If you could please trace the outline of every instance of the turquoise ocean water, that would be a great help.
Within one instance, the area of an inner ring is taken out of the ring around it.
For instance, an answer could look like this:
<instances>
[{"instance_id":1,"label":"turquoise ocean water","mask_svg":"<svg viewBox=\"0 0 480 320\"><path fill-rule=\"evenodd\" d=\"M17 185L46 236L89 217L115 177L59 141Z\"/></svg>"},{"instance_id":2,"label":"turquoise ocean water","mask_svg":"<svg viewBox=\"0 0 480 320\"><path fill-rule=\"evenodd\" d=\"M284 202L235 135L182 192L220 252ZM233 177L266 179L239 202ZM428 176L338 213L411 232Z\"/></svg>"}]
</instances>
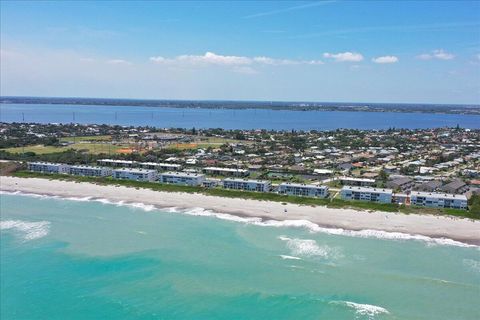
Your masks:
<instances>
[{"instance_id":1,"label":"turquoise ocean water","mask_svg":"<svg viewBox=\"0 0 480 320\"><path fill-rule=\"evenodd\" d=\"M327 234L302 228L260 226L255 224L209 217L200 210L179 213L139 205L131 206L88 201L76 201L42 197L1 194L0 319L9 319L436 319L480 319L480 250L475 247L450 246L415 240L390 240Z\"/></svg>"}]
</instances>

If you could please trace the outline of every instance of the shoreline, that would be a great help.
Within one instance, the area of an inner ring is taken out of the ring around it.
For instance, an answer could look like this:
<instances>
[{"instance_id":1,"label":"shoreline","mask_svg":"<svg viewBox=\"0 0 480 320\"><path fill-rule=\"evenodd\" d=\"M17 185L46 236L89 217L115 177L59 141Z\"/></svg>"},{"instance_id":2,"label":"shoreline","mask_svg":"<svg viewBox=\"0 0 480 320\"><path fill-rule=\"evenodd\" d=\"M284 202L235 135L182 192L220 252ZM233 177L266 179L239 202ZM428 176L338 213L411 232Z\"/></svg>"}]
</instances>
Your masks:
<instances>
[{"instance_id":1,"label":"shoreline","mask_svg":"<svg viewBox=\"0 0 480 320\"><path fill-rule=\"evenodd\" d=\"M186 211L200 208L205 212L201 215L207 215L220 217L225 214L243 219L256 219L256 223L264 225L279 225L283 222L285 226L314 226L320 229L330 229L330 233L338 235L341 230L344 234L367 236L369 232L376 232L399 233L412 236L406 239L415 239L423 237L427 237L439 240L452 240L480 247L480 221L448 216L442 216L394 213L388 212L373 212L350 209L304 206L289 203L285 205L278 202L263 201L174 192L166 192L112 185L106 186L83 182L52 180L37 178L24 178L0 176L0 190L7 192L16 192L66 198L87 198L91 201L105 199L112 203L139 204L149 205L159 209L173 209Z\"/></svg>"}]
</instances>

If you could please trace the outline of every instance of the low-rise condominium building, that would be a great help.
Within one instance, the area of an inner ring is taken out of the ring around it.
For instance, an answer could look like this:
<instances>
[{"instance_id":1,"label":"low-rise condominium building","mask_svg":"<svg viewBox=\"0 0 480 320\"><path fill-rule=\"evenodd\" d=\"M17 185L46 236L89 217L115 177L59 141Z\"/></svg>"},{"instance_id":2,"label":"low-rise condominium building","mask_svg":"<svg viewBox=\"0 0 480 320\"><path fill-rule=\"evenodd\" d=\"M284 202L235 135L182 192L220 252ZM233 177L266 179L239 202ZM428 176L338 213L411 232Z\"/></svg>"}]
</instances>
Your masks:
<instances>
[{"instance_id":1,"label":"low-rise condominium building","mask_svg":"<svg viewBox=\"0 0 480 320\"><path fill-rule=\"evenodd\" d=\"M386 189L366 187L348 186L344 186L341 190L340 194L343 200L350 200L367 201L383 203L392 203L392 189Z\"/></svg>"},{"instance_id":2,"label":"low-rise condominium building","mask_svg":"<svg viewBox=\"0 0 480 320\"><path fill-rule=\"evenodd\" d=\"M252 180L233 178L227 178L222 181L223 185L223 188L228 189L241 190L248 191L269 192L271 188L271 182L266 180Z\"/></svg>"},{"instance_id":3,"label":"low-rise condominium building","mask_svg":"<svg viewBox=\"0 0 480 320\"><path fill-rule=\"evenodd\" d=\"M28 164L28 168L30 171L46 173L50 173L67 174L70 172L70 165L60 163L42 162L29 162Z\"/></svg>"},{"instance_id":4,"label":"low-rise condominium building","mask_svg":"<svg viewBox=\"0 0 480 320\"><path fill-rule=\"evenodd\" d=\"M159 171L180 171L182 168L182 166L178 164L162 163L146 162L138 163L142 168L158 170Z\"/></svg>"},{"instance_id":5,"label":"low-rise condominium building","mask_svg":"<svg viewBox=\"0 0 480 320\"><path fill-rule=\"evenodd\" d=\"M302 184L290 183L281 183L278 188L278 193L283 194L297 196L315 197L326 198L328 195L328 190L329 190L327 186L322 186Z\"/></svg>"},{"instance_id":6,"label":"low-rise condominium building","mask_svg":"<svg viewBox=\"0 0 480 320\"><path fill-rule=\"evenodd\" d=\"M205 175L196 173L178 172L166 172L161 174L159 179L161 183L167 183L181 185L197 186L201 185L205 180Z\"/></svg>"},{"instance_id":7,"label":"low-rise condominium building","mask_svg":"<svg viewBox=\"0 0 480 320\"><path fill-rule=\"evenodd\" d=\"M206 174L217 176L224 176L241 177L245 177L249 175L249 171L245 169L228 168L216 167L206 167L201 170Z\"/></svg>"},{"instance_id":8,"label":"low-rise condominium building","mask_svg":"<svg viewBox=\"0 0 480 320\"><path fill-rule=\"evenodd\" d=\"M112 174L113 178L118 179L122 179L140 181L149 181L151 182L156 180L157 178L157 174L156 170L141 169L135 168L123 168L121 169L115 169Z\"/></svg>"},{"instance_id":9,"label":"low-rise condominium building","mask_svg":"<svg viewBox=\"0 0 480 320\"><path fill-rule=\"evenodd\" d=\"M107 167L92 166L80 165L74 165L76 166L71 166L70 171L69 173L73 175L85 176L100 177L111 176L112 174L112 169Z\"/></svg>"},{"instance_id":10,"label":"low-rise condominium building","mask_svg":"<svg viewBox=\"0 0 480 320\"><path fill-rule=\"evenodd\" d=\"M422 206L436 208L447 208L464 209L464 210L468 208L467 197L464 195L452 194L429 192L424 192L412 191L410 195L410 199L411 205L418 206Z\"/></svg>"},{"instance_id":11,"label":"low-rise condominium building","mask_svg":"<svg viewBox=\"0 0 480 320\"><path fill-rule=\"evenodd\" d=\"M134 161L123 160L109 159L100 159L96 162L100 165L114 167L130 168L134 167L138 165L138 162Z\"/></svg>"}]
</instances>

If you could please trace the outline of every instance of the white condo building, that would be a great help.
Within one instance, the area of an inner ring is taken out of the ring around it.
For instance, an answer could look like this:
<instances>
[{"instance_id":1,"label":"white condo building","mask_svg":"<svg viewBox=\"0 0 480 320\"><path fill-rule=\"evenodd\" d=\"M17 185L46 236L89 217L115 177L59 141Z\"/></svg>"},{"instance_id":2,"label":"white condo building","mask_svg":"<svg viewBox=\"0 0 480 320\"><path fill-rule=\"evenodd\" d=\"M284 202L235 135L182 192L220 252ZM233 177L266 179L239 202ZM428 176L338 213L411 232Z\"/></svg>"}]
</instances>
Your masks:
<instances>
[{"instance_id":1,"label":"white condo building","mask_svg":"<svg viewBox=\"0 0 480 320\"><path fill-rule=\"evenodd\" d=\"M123 168L121 169L115 169L112 174L113 178L118 179L123 179L141 181L155 181L157 178L157 173L155 170L151 170L132 168Z\"/></svg>"},{"instance_id":2,"label":"white condo building","mask_svg":"<svg viewBox=\"0 0 480 320\"><path fill-rule=\"evenodd\" d=\"M437 193L424 192L412 191L410 195L410 201L411 205L420 206L430 207L435 208L445 208L466 209L468 208L467 197L464 195L453 194Z\"/></svg>"},{"instance_id":3,"label":"white condo building","mask_svg":"<svg viewBox=\"0 0 480 320\"><path fill-rule=\"evenodd\" d=\"M141 162L143 163L138 163L140 166L146 169L154 169L160 171L180 171L182 168L182 166L178 164L163 163L145 162Z\"/></svg>"},{"instance_id":4,"label":"white condo building","mask_svg":"<svg viewBox=\"0 0 480 320\"><path fill-rule=\"evenodd\" d=\"M96 162L100 165L114 167L130 168L135 166L139 163L135 161L122 160L108 159L100 159Z\"/></svg>"},{"instance_id":5,"label":"white condo building","mask_svg":"<svg viewBox=\"0 0 480 320\"><path fill-rule=\"evenodd\" d=\"M111 176L112 174L112 169L107 167L92 166L80 165L74 165L76 166L71 166L70 170L70 174L74 175L85 176L100 177Z\"/></svg>"},{"instance_id":6,"label":"white condo building","mask_svg":"<svg viewBox=\"0 0 480 320\"><path fill-rule=\"evenodd\" d=\"M216 167L206 167L202 169L203 172L210 175L223 176L244 177L248 176L249 175L249 171L245 169L228 168Z\"/></svg>"},{"instance_id":7,"label":"white condo building","mask_svg":"<svg viewBox=\"0 0 480 320\"><path fill-rule=\"evenodd\" d=\"M201 185L205 180L205 175L201 174L194 173L180 172L166 172L161 174L159 179L161 183L168 183L182 185L197 186Z\"/></svg>"},{"instance_id":8,"label":"white condo building","mask_svg":"<svg viewBox=\"0 0 480 320\"><path fill-rule=\"evenodd\" d=\"M42 162L29 162L28 164L28 168L30 171L48 173L68 174L70 171L70 165L60 163Z\"/></svg>"},{"instance_id":9,"label":"white condo building","mask_svg":"<svg viewBox=\"0 0 480 320\"><path fill-rule=\"evenodd\" d=\"M329 188L326 186L309 185L305 184L287 183L282 183L279 185L278 192L282 194L297 196L316 197L325 198L328 196L328 192Z\"/></svg>"},{"instance_id":10,"label":"white condo building","mask_svg":"<svg viewBox=\"0 0 480 320\"><path fill-rule=\"evenodd\" d=\"M271 188L271 182L264 180L248 180L231 178L227 178L222 181L223 185L223 188L229 189L240 190L250 191L269 192Z\"/></svg>"},{"instance_id":11,"label":"white condo building","mask_svg":"<svg viewBox=\"0 0 480 320\"><path fill-rule=\"evenodd\" d=\"M386 189L366 187L345 186L341 190L340 194L343 200L352 200L367 201L383 203L392 203L392 189Z\"/></svg>"}]
</instances>

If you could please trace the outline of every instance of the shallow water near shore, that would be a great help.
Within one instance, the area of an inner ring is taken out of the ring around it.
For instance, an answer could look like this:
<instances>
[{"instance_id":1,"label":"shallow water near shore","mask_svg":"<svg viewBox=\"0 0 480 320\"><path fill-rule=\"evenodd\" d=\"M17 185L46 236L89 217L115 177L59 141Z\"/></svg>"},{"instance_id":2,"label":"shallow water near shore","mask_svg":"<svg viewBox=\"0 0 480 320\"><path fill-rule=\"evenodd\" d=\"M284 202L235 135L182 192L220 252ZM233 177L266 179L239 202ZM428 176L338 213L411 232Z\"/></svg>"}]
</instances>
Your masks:
<instances>
[{"instance_id":1,"label":"shallow water near shore","mask_svg":"<svg viewBox=\"0 0 480 320\"><path fill-rule=\"evenodd\" d=\"M391 240L345 236L311 231L311 229L267 226L189 214L181 214L139 205L122 206L94 201L76 201L51 198L1 194L0 319L159 319L400 319L476 319L480 314L480 252L478 247L461 247L414 240Z\"/></svg>"}]
</instances>

